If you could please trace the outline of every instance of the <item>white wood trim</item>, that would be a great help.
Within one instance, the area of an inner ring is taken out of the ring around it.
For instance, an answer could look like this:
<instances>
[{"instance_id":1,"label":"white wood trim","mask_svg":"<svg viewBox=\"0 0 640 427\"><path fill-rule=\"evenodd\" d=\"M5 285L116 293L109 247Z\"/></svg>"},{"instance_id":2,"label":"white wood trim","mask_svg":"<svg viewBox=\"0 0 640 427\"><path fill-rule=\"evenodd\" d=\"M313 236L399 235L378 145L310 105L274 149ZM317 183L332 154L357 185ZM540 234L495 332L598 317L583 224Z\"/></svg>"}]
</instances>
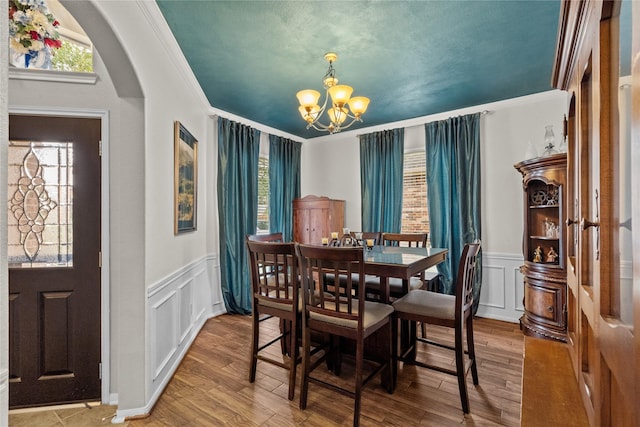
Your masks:
<instances>
[{"instance_id":1,"label":"white wood trim","mask_svg":"<svg viewBox=\"0 0 640 427\"><path fill-rule=\"evenodd\" d=\"M9 79L20 80L29 80L53 82L71 83L78 84L86 84L95 85L97 81L98 77L95 73L48 70L28 69L9 67Z\"/></svg>"}]
</instances>

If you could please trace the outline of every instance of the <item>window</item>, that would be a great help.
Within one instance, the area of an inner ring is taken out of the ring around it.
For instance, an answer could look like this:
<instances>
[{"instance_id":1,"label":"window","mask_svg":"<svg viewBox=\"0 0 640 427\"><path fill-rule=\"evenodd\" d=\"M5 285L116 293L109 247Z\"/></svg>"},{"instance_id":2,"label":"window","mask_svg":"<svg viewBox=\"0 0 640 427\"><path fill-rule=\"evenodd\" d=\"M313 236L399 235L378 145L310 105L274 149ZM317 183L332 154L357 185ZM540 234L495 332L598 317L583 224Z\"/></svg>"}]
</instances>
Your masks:
<instances>
[{"instance_id":1,"label":"window","mask_svg":"<svg viewBox=\"0 0 640 427\"><path fill-rule=\"evenodd\" d=\"M63 38L61 47L55 51L52 60L52 69L59 71L92 72L93 72L93 63L92 48L64 39Z\"/></svg>"},{"instance_id":2,"label":"window","mask_svg":"<svg viewBox=\"0 0 640 427\"><path fill-rule=\"evenodd\" d=\"M403 201L401 225L401 232L406 233L429 232L429 222L427 202L426 161L426 156L425 151L414 151L404 153L403 180Z\"/></svg>"},{"instance_id":3,"label":"window","mask_svg":"<svg viewBox=\"0 0 640 427\"><path fill-rule=\"evenodd\" d=\"M269 161L268 157L260 156L258 162L258 202L257 225L257 234L265 234L269 232Z\"/></svg>"}]
</instances>

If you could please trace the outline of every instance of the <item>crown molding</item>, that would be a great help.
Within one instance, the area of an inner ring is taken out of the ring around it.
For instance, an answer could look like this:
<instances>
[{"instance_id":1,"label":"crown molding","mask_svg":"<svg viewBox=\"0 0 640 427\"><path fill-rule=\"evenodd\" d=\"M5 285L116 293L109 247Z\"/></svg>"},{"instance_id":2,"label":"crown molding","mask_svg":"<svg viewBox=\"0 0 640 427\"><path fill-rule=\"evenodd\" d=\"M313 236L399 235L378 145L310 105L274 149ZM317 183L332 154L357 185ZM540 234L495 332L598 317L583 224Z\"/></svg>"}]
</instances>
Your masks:
<instances>
[{"instance_id":1,"label":"crown molding","mask_svg":"<svg viewBox=\"0 0 640 427\"><path fill-rule=\"evenodd\" d=\"M9 67L9 79L18 80L24 80L41 81L84 84L90 84L95 85L99 76L94 73L61 71L51 70L27 69L13 67Z\"/></svg>"}]
</instances>

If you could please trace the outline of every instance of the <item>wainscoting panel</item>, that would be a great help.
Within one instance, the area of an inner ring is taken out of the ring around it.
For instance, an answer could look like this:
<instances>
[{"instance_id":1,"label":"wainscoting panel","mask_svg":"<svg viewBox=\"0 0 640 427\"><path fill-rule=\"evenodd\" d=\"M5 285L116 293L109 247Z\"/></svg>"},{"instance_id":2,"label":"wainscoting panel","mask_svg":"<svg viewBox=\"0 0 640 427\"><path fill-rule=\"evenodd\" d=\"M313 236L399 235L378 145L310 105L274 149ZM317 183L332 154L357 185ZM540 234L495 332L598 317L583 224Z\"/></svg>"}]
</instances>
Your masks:
<instances>
[{"instance_id":1,"label":"wainscoting panel","mask_svg":"<svg viewBox=\"0 0 640 427\"><path fill-rule=\"evenodd\" d=\"M505 309L505 268L502 266L483 266L483 273L482 271L483 284L481 292L480 304L487 307L492 307L498 309ZM485 288L484 283L491 284Z\"/></svg>"},{"instance_id":2,"label":"wainscoting panel","mask_svg":"<svg viewBox=\"0 0 640 427\"><path fill-rule=\"evenodd\" d=\"M173 290L151 306L152 354L153 379L155 380L165 367L175 353L177 346L176 322L172 320L176 318L177 310L177 293Z\"/></svg>"},{"instance_id":3,"label":"wainscoting panel","mask_svg":"<svg viewBox=\"0 0 640 427\"><path fill-rule=\"evenodd\" d=\"M147 297L149 337L149 393L150 399L145 407L118 412L116 418L122 420L127 417L149 413L203 325L207 319L226 312L221 297L218 258L211 254L189 264L148 288Z\"/></svg>"},{"instance_id":4,"label":"wainscoting panel","mask_svg":"<svg viewBox=\"0 0 640 427\"><path fill-rule=\"evenodd\" d=\"M180 336L179 343L182 343L192 327L193 309L193 291L192 293L194 279L190 279L178 287L178 292L180 304L179 303L180 311L179 309L180 321Z\"/></svg>"},{"instance_id":5,"label":"wainscoting panel","mask_svg":"<svg viewBox=\"0 0 640 427\"><path fill-rule=\"evenodd\" d=\"M524 292L523 280L518 268L524 263L522 255L494 253L483 253L482 268L482 285L477 316L517 323L523 312L522 299Z\"/></svg>"}]
</instances>

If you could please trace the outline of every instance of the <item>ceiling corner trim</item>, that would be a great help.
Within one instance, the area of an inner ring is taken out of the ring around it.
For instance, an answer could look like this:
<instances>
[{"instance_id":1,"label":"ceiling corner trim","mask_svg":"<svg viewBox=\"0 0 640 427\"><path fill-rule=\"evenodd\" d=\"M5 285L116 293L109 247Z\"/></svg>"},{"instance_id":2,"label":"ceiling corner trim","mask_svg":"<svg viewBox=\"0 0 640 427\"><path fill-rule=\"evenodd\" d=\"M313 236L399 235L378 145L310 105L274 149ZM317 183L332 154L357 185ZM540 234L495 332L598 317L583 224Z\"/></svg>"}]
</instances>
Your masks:
<instances>
[{"instance_id":1,"label":"ceiling corner trim","mask_svg":"<svg viewBox=\"0 0 640 427\"><path fill-rule=\"evenodd\" d=\"M214 107L209 106L209 115L221 117L241 123L250 126L267 134L279 136L303 143L308 142L309 140L296 135L291 134L275 128L245 118Z\"/></svg>"},{"instance_id":2,"label":"ceiling corner trim","mask_svg":"<svg viewBox=\"0 0 640 427\"><path fill-rule=\"evenodd\" d=\"M168 56L179 72L189 84L205 106L211 107L209 102L202 88L196 78L177 41L160 10L158 4L154 1L137 0L137 4L153 30L161 44L166 51Z\"/></svg>"}]
</instances>

